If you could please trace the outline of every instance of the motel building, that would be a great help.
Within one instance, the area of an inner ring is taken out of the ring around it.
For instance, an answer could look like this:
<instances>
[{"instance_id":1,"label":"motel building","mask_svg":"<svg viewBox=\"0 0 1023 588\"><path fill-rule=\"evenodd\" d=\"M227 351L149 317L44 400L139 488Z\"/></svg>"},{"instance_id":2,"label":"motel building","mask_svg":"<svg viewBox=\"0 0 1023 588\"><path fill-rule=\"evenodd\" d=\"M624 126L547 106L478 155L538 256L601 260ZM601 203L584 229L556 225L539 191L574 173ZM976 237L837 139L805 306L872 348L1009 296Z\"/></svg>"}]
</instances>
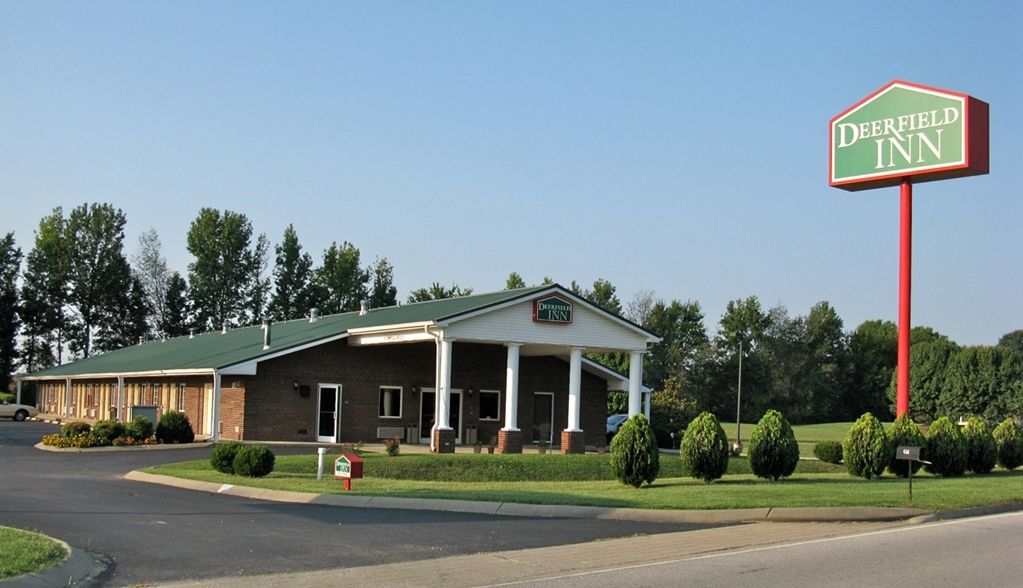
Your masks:
<instances>
[{"instance_id":1,"label":"motel building","mask_svg":"<svg viewBox=\"0 0 1023 588\"><path fill-rule=\"evenodd\" d=\"M608 390L629 390L628 414L649 413L649 390L642 386L642 356L659 337L555 284L318 317L314 310L308 318L149 342L22 376L37 385L37 405L42 417L66 420L130 419L135 415L157 416L169 410L185 412L198 436L213 440L278 441L334 443L371 442L398 437L407 443L428 443L437 452L453 452L456 444L497 443L499 453L520 453L524 444L546 443L570 454L606 443L606 399ZM623 352L630 354L630 372L627 377L586 358L584 353Z\"/></svg>"}]
</instances>

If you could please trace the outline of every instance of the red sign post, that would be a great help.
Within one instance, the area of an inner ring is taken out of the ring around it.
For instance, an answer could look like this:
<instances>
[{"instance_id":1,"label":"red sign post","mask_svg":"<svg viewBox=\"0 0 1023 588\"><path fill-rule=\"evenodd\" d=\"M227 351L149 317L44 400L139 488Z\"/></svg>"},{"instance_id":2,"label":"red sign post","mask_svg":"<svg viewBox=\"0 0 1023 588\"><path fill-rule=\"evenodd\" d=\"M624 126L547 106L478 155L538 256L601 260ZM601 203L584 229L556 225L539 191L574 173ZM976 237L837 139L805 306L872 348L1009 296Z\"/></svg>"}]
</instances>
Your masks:
<instances>
[{"instance_id":1,"label":"red sign post","mask_svg":"<svg viewBox=\"0 0 1023 588\"><path fill-rule=\"evenodd\" d=\"M893 81L831 119L829 129L829 185L851 191L900 185L900 228L897 381L896 416L900 417L909 411L912 223L912 183L984 174L989 172L988 104L964 94L900 81Z\"/></svg>"}]
</instances>

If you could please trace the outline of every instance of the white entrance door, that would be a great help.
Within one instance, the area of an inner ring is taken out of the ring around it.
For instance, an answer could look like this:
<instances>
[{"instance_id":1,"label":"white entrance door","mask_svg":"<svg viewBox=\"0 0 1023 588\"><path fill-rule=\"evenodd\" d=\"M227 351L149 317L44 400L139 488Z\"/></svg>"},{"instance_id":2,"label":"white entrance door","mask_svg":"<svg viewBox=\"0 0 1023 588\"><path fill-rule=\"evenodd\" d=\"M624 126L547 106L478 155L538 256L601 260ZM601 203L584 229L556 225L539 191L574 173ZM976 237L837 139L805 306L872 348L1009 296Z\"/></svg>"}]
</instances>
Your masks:
<instances>
[{"instance_id":1,"label":"white entrance door","mask_svg":"<svg viewBox=\"0 0 1023 588\"><path fill-rule=\"evenodd\" d=\"M318 388L317 429L317 441L333 443L338 441L340 429L340 410L341 386L334 384L320 384Z\"/></svg>"}]
</instances>

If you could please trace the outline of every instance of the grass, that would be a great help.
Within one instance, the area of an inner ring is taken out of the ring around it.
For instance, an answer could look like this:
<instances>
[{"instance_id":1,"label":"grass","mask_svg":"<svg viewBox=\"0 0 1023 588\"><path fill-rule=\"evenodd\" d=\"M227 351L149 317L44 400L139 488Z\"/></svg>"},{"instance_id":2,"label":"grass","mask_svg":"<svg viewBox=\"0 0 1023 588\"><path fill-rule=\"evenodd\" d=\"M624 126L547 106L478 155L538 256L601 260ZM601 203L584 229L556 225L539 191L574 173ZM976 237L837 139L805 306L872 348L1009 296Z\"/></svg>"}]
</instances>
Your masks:
<instances>
[{"instance_id":1,"label":"grass","mask_svg":"<svg viewBox=\"0 0 1023 588\"><path fill-rule=\"evenodd\" d=\"M68 555L67 551L62 545L43 535L13 528L0 526L0 580L8 578L36 572L46 569L60 562Z\"/></svg>"},{"instance_id":2,"label":"grass","mask_svg":"<svg viewBox=\"0 0 1023 588\"><path fill-rule=\"evenodd\" d=\"M843 506L913 507L936 511L1023 501L1023 472L998 470L990 475L940 478L924 474L914 477L914 500L908 501L907 481L890 476L866 481L846 474L840 467L813 461L800 461L800 468L791 478L774 483L750 475L744 459L732 460L728 475L710 485L684 476L678 457L662 455L662 473L653 485L635 489L607 479L565 479L601 469L608 456L520 455L412 455L390 458L383 455L365 454L367 478L353 481L353 494L415 498L455 499L543 504L565 504L656 509L721 509L783 507L820 507ZM342 493L339 481L332 480L329 471L321 482L315 479L315 456L278 456L276 469L269 477L253 479L219 474L205 461L184 462L144 470L148 472L210 482L313 493ZM425 479L442 469L456 473L454 482ZM404 478L382 477L387 468L401 471ZM542 472L558 472L559 481L539 479ZM469 473L469 466L494 473L484 476ZM512 472L528 467L529 475Z\"/></svg>"}]
</instances>

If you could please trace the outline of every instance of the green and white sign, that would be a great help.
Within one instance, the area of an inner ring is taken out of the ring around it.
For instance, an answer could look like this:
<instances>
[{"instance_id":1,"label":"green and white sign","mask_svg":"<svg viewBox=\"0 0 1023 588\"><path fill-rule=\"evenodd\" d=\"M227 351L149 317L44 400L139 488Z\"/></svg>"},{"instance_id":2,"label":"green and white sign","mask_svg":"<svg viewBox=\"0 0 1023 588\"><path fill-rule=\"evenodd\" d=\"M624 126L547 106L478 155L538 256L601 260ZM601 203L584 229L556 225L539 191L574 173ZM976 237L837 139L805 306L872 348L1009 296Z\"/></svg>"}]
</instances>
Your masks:
<instances>
[{"instance_id":1,"label":"green and white sign","mask_svg":"<svg viewBox=\"0 0 1023 588\"><path fill-rule=\"evenodd\" d=\"M573 316L573 306L571 302L555 295L539 298L533 301L533 320L537 322L562 323L566 324L572 322Z\"/></svg>"},{"instance_id":2,"label":"green and white sign","mask_svg":"<svg viewBox=\"0 0 1023 588\"><path fill-rule=\"evenodd\" d=\"M832 186L853 190L896 185L904 178L911 177L916 182L988 173L987 141L988 105L967 95L896 81L889 84L832 119L830 123L830 182Z\"/></svg>"}]
</instances>

